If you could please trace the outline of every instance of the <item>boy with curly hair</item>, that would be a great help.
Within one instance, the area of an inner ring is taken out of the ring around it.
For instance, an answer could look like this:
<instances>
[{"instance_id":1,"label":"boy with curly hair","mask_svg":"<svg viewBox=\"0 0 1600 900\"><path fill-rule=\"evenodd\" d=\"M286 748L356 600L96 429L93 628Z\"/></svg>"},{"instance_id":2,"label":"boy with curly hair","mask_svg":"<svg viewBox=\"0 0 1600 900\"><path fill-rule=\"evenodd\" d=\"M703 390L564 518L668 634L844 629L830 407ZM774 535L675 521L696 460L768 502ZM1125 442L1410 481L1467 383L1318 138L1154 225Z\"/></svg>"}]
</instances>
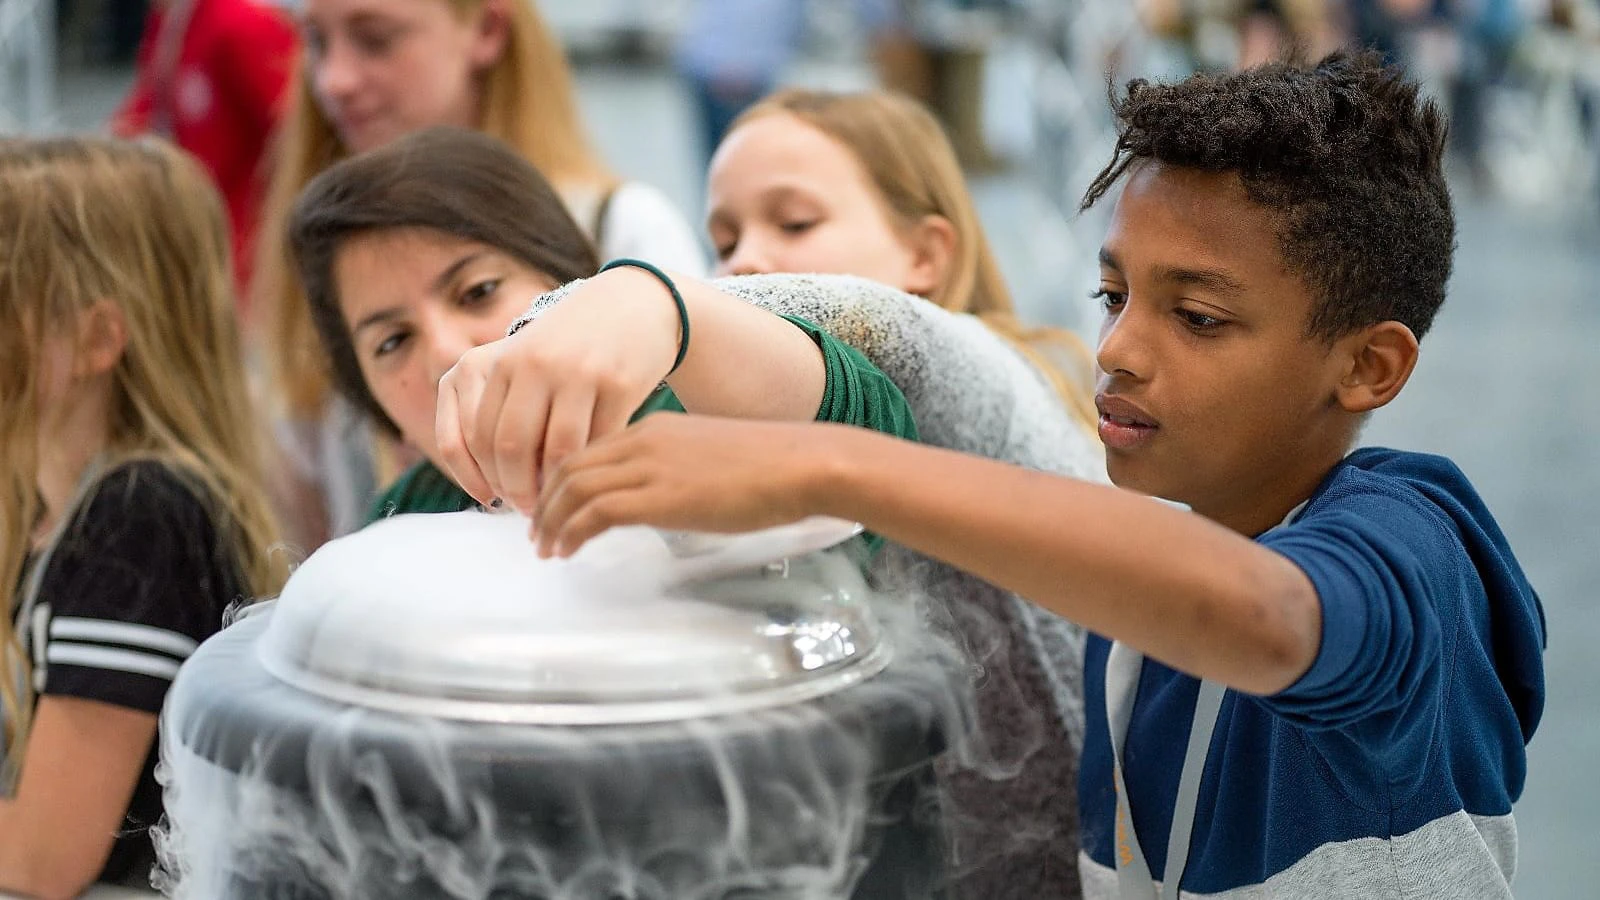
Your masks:
<instances>
[{"instance_id":1,"label":"boy with curly hair","mask_svg":"<svg viewBox=\"0 0 1600 900\"><path fill-rule=\"evenodd\" d=\"M1086 207L1122 185L1101 254L1100 291L1106 311L1097 353L1099 429L1116 489L1065 479L848 428L659 416L588 446L547 477L535 509L541 552L567 554L599 530L622 523L737 531L822 513L862 521L872 532L968 570L1091 629L1086 661L1087 733L1081 766L1082 872L1086 897L1508 898L1517 858L1512 806L1524 787L1527 745L1542 714L1545 625L1540 604L1500 529L1464 473L1445 457L1354 446L1365 418L1401 392L1446 290L1454 244L1454 218L1440 167L1446 124L1399 73L1368 55L1333 55L1309 70L1280 64L1164 85L1134 81L1116 107L1122 129L1114 157L1086 194ZM1141 495L1181 502L1189 513Z\"/></svg>"}]
</instances>

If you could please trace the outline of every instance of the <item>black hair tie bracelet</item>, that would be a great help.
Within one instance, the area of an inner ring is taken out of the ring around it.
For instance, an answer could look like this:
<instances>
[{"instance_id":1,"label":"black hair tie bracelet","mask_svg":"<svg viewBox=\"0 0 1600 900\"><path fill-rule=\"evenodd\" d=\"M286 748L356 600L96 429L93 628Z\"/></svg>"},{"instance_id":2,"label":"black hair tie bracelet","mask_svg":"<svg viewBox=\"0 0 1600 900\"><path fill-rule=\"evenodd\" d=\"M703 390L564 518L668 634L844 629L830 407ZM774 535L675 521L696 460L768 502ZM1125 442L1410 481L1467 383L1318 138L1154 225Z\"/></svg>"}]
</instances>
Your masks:
<instances>
[{"instance_id":1,"label":"black hair tie bracelet","mask_svg":"<svg viewBox=\"0 0 1600 900\"><path fill-rule=\"evenodd\" d=\"M677 308L681 332L678 351L672 367L667 374L669 378L682 364L688 351L690 338L690 320L685 302L678 288L670 277L658 267L648 262L632 258L618 258L608 262L599 269L601 273L615 268L628 267L640 269L654 276L667 288Z\"/></svg>"}]
</instances>

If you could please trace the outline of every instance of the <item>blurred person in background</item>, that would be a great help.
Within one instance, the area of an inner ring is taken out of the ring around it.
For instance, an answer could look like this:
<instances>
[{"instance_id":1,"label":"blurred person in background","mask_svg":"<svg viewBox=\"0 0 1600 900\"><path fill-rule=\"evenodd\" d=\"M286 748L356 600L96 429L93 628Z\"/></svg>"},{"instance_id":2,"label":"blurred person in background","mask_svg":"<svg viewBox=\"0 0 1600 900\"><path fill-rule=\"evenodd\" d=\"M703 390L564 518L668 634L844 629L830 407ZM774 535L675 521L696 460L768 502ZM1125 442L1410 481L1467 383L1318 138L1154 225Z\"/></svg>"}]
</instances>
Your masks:
<instances>
[{"instance_id":1,"label":"blurred person in background","mask_svg":"<svg viewBox=\"0 0 1600 900\"><path fill-rule=\"evenodd\" d=\"M875 0L865 5L871 29L872 57L880 82L888 88L908 95L927 106L941 123L962 166L972 172L998 169L1003 162L993 154L985 138L983 124L983 98L986 59L998 29L998 18L1010 4L1004 0Z\"/></svg>"},{"instance_id":2,"label":"blurred person in background","mask_svg":"<svg viewBox=\"0 0 1600 900\"><path fill-rule=\"evenodd\" d=\"M202 161L223 195L231 225L235 273L241 302L246 301L254 236L265 186L267 148L279 120L295 54L296 36L292 21L280 10L263 0L155 0L147 17L131 89L111 121L111 130L120 137L153 132L167 137Z\"/></svg>"},{"instance_id":3,"label":"blurred person in background","mask_svg":"<svg viewBox=\"0 0 1600 900\"><path fill-rule=\"evenodd\" d=\"M562 49L529 0L299 0L304 49L272 179L252 289L265 321L265 350L286 466L282 500L293 537L304 550L360 526L377 491L402 468L413 452L376 438L361 416L335 395L306 300L296 283L286 246L286 221L295 198L312 178L337 161L431 126L450 125L481 130L510 144L551 182L602 258L637 257L683 273L704 272L704 258L694 230L658 189L618 177L593 149L582 127L572 78Z\"/></svg>"},{"instance_id":4,"label":"blurred person in background","mask_svg":"<svg viewBox=\"0 0 1600 900\"><path fill-rule=\"evenodd\" d=\"M675 51L675 64L692 92L697 112L702 160L707 162L738 114L775 89L781 74L796 54L804 32L806 0L699 0L694 4Z\"/></svg>"},{"instance_id":5,"label":"blurred person in background","mask_svg":"<svg viewBox=\"0 0 1600 900\"><path fill-rule=\"evenodd\" d=\"M1235 13L1239 44L1236 67L1242 69L1280 60L1290 51L1298 51L1310 58L1321 58L1339 47L1344 37L1338 21L1341 10L1337 9L1338 4L1329 0L1248 0Z\"/></svg>"},{"instance_id":6,"label":"blurred person in background","mask_svg":"<svg viewBox=\"0 0 1600 900\"><path fill-rule=\"evenodd\" d=\"M1187 51L1196 69L1241 69L1280 59L1293 52L1316 59L1337 48L1344 40L1342 4L1328 0L1137 0L1136 9L1141 21L1154 35L1176 42Z\"/></svg>"},{"instance_id":7,"label":"blurred person in background","mask_svg":"<svg viewBox=\"0 0 1600 900\"><path fill-rule=\"evenodd\" d=\"M1518 0L1354 0L1352 14L1358 40L1370 44L1411 70L1419 79L1432 84L1447 105L1450 116L1449 148L1479 190L1490 188L1487 140L1487 109L1491 89L1505 80L1514 48L1528 23Z\"/></svg>"}]
</instances>

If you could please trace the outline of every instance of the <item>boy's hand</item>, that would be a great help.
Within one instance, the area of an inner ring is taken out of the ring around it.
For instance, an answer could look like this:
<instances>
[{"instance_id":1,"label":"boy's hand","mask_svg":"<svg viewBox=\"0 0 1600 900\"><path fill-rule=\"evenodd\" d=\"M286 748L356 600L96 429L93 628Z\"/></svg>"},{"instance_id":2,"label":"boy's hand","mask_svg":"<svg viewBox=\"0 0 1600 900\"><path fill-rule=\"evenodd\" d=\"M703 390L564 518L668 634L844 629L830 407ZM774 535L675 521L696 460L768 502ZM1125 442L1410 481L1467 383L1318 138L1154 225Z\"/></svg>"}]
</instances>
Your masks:
<instances>
[{"instance_id":1,"label":"boy's hand","mask_svg":"<svg viewBox=\"0 0 1600 900\"><path fill-rule=\"evenodd\" d=\"M673 364L680 329L674 305L663 285L645 273L620 268L595 277L513 336L469 350L439 382L435 429L441 463L458 485L483 504L498 498L524 513L532 511L543 475L594 439L622 430Z\"/></svg>"},{"instance_id":2,"label":"boy's hand","mask_svg":"<svg viewBox=\"0 0 1600 900\"><path fill-rule=\"evenodd\" d=\"M811 495L828 460L828 438L836 429L814 424L759 422L665 413L658 413L570 457L547 480L533 515L540 556L569 556L590 539L613 526L644 524L663 528L715 532L741 532L787 524L820 512Z\"/></svg>"}]
</instances>

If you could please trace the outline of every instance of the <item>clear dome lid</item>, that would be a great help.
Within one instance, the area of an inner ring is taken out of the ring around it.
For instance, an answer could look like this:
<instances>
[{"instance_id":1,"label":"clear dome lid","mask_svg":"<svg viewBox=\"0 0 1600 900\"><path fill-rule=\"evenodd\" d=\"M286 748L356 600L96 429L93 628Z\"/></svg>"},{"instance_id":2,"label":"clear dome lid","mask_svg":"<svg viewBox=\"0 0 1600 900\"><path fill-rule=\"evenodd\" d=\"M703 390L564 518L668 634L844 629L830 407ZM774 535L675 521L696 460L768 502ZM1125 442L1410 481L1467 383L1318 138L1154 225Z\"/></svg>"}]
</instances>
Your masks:
<instances>
[{"instance_id":1,"label":"clear dome lid","mask_svg":"<svg viewBox=\"0 0 1600 900\"><path fill-rule=\"evenodd\" d=\"M641 527L612 529L566 560L539 560L528 537L529 520L514 514L465 513L396 516L319 548L294 572L274 606L257 650L263 668L290 685L342 702L445 718L566 725L656 722L762 708L821 696L883 670L890 652L869 609L859 557L842 546L861 531L856 524L821 518L743 535L674 534Z\"/></svg>"}]
</instances>

